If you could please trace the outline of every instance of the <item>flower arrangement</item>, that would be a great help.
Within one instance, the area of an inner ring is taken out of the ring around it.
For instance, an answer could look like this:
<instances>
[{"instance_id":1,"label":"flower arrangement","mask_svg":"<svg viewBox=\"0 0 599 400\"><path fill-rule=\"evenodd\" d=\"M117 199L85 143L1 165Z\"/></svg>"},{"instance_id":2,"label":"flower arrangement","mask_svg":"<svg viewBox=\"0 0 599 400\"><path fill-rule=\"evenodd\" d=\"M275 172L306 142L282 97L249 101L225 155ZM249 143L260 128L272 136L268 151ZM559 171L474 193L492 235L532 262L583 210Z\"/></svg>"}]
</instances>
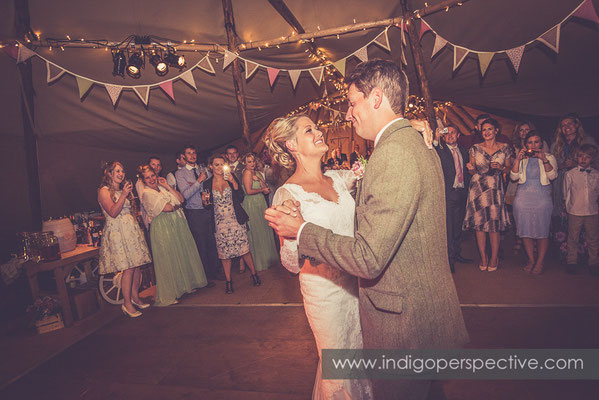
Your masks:
<instances>
[{"instance_id":1,"label":"flower arrangement","mask_svg":"<svg viewBox=\"0 0 599 400\"><path fill-rule=\"evenodd\" d=\"M351 168L351 171L356 175L357 179L357 180L361 180L363 177L368 162L364 157L360 155Z\"/></svg>"},{"instance_id":2,"label":"flower arrangement","mask_svg":"<svg viewBox=\"0 0 599 400\"><path fill-rule=\"evenodd\" d=\"M50 296L46 296L42 297L41 296L36 299L32 305L28 306L27 311L35 313L35 320L38 321L43 319L48 316L55 315L61 312L61 307L60 302L56 299Z\"/></svg>"}]
</instances>

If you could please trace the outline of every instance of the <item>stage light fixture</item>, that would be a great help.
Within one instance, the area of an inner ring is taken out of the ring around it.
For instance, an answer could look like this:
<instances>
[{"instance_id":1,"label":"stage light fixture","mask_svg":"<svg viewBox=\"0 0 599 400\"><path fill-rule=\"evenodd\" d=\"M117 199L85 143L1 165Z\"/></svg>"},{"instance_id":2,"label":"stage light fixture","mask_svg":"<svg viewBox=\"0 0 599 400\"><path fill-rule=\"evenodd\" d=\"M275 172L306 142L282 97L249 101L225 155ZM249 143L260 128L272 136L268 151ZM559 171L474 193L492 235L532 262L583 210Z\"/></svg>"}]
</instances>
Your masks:
<instances>
[{"instance_id":1,"label":"stage light fixture","mask_svg":"<svg viewBox=\"0 0 599 400\"><path fill-rule=\"evenodd\" d=\"M115 50L117 51L113 51L113 75L115 76L119 75L124 78L125 69L127 64L125 55L124 54L122 50Z\"/></svg>"},{"instance_id":2,"label":"stage light fixture","mask_svg":"<svg viewBox=\"0 0 599 400\"><path fill-rule=\"evenodd\" d=\"M181 70L184 66L185 68L185 60L184 56L180 55L177 55L173 50L169 49L167 54L164 59L164 60L168 65L179 68Z\"/></svg>"},{"instance_id":3,"label":"stage light fixture","mask_svg":"<svg viewBox=\"0 0 599 400\"><path fill-rule=\"evenodd\" d=\"M141 75L141 69L144 64L144 61L142 57L142 53L136 52L129 57L129 60L127 66L127 74L134 79L138 79Z\"/></svg>"},{"instance_id":4,"label":"stage light fixture","mask_svg":"<svg viewBox=\"0 0 599 400\"><path fill-rule=\"evenodd\" d=\"M156 74L159 76L163 76L167 74L169 70L168 66L166 63L158 53L157 55L154 51L154 53L150 58L150 63L154 66Z\"/></svg>"}]
</instances>

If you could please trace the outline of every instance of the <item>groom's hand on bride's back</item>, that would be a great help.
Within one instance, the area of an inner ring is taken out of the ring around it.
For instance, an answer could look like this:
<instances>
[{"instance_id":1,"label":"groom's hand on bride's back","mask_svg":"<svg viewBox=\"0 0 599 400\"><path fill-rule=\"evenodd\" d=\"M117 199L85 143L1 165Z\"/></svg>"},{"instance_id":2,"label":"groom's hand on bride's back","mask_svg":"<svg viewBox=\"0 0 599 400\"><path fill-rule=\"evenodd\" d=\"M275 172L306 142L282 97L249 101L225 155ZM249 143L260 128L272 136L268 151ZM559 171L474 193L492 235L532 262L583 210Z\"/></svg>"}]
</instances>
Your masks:
<instances>
[{"instance_id":1,"label":"groom's hand on bride's back","mask_svg":"<svg viewBox=\"0 0 599 400\"><path fill-rule=\"evenodd\" d=\"M265 218L278 235L287 238L296 238L298 232L301 225L305 222L300 212L300 203L292 200L286 200L282 205L272 206L265 211Z\"/></svg>"}]
</instances>

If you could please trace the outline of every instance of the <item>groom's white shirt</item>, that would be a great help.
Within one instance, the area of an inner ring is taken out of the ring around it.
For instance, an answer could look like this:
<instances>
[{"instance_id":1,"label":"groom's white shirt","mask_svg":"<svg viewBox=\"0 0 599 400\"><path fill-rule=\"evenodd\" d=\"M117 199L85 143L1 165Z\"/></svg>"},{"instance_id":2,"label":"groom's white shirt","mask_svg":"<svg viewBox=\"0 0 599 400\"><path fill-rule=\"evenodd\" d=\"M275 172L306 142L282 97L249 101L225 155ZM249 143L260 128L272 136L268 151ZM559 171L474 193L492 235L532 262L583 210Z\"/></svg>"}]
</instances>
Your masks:
<instances>
[{"instance_id":1,"label":"groom's white shirt","mask_svg":"<svg viewBox=\"0 0 599 400\"><path fill-rule=\"evenodd\" d=\"M404 119L403 117L399 117L395 119L394 119L384 126L379 132L376 137L374 142L374 146L375 148L383 133L390 125L402 119ZM296 240L299 243L301 233L304 227L308 222L306 220L300 227L298 231Z\"/></svg>"}]
</instances>

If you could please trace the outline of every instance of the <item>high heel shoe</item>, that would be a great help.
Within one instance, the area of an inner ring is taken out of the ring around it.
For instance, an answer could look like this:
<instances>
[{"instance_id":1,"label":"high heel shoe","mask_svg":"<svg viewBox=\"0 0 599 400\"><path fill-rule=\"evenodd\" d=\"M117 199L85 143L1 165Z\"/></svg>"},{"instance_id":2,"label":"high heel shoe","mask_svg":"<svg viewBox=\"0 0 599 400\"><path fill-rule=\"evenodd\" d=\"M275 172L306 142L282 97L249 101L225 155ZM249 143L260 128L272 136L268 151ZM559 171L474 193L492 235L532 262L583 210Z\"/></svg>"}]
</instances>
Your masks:
<instances>
[{"instance_id":1,"label":"high heel shoe","mask_svg":"<svg viewBox=\"0 0 599 400\"><path fill-rule=\"evenodd\" d=\"M136 318L142 315L142 313L141 312L137 310L133 313L129 312L125 306L124 303L121 307L122 310L124 314L132 318Z\"/></svg>"},{"instance_id":2,"label":"high heel shoe","mask_svg":"<svg viewBox=\"0 0 599 400\"><path fill-rule=\"evenodd\" d=\"M539 268L536 266L533 268L531 273L535 275L539 275L543 273L544 265L541 265Z\"/></svg>"},{"instance_id":3,"label":"high heel shoe","mask_svg":"<svg viewBox=\"0 0 599 400\"><path fill-rule=\"evenodd\" d=\"M150 307L150 304L146 303L137 303L136 301L132 300L131 299L131 303L140 309L145 309Z\"/></svg>"},{"instance_id":4,"label":"high heel shoe","mask_svg":"<svg viewBox=\"0 0 599 400\"><path fill-rule=\"evenodd\" d=\"M234 293L233 283L232 279L231 281L226 281L225 284L225 292L226 294L230 294Z\"/></svg>"},{"instance_id":5,"label":"high heel shoe","mask_svg":"<svg viewBox=\"0 0 599 400\"><path fill-rule=\"evenodd\" d=\"M251 278L254 286L259 286L261 285L261 281L256 272L255 274L251 275Z\"/></svg>"},{"instance_id":6,"label":"high heel shoe","mask_svg":"<svg viewBox=\"0 0 599 400\"><path fill-rule=\"evenodd\" d=\"M479 264L479 267L480 271L484 271L483 272L487 270L488 268L488 266L487 265ZM488 260L484 260L486 261L485 264L488 264ZM482 263L482 260L481 261Z\"/></svg>"},{"instance_id":7,"label":"high heel shoe","mask_svg":"<svg viewBox=\"0 0 599 400\"><path fill-rule=\"evenodd\" d=\"M494 266L490 265L488 266L487 271L489 272L493 272L497 270L498 268L499 260L497 260L497 262Z\"/></svg>"}]
</instances>

